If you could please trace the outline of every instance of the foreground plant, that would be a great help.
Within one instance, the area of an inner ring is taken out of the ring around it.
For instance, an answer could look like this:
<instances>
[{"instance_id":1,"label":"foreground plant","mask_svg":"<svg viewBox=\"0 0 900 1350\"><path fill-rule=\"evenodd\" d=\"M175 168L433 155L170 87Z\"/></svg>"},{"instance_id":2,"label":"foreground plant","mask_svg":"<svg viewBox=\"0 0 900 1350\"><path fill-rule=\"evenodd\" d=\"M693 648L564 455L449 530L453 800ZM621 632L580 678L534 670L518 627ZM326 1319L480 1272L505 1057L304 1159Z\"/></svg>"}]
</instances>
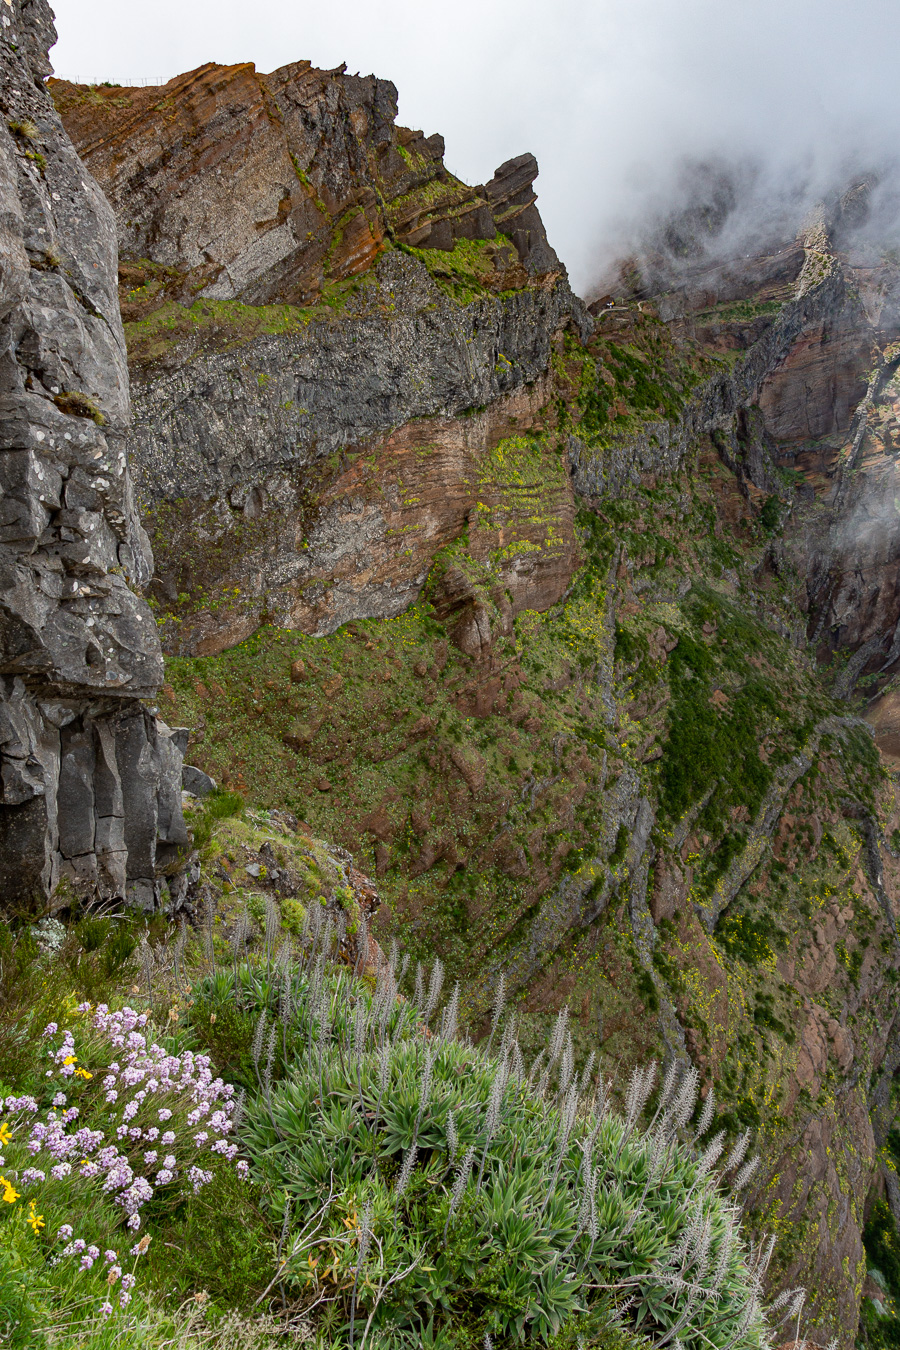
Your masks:
<instances>
[{"instance_id":1,"label":"foreground plant","mask_svg":"<svg viewBox=\"0 0 900 1350\"><path fill-rule=\"evenodd\" d=\"M502 1032L502 994L486 1052L456 1039L457 989L432 1030L442 986L438 962L427 985L419 971L410 1003L401 998L396 960L380 963L374 988L327 963L335 933L316 934L297 970L287 950L267 974L244 967L209 979L197 991L206 1000L233 999L258 1013L252 1051L259 1087L241 1132L256 1178L266 1189L282 1229L278 1272L267 1293L279 1289L352 1347L406 1344L405 1338L435 1334L443 1345L535 1343L595 1343L618 1321L655 1345L720 1350L755 1350L771 1343L761 1288L771 1251L744 1245L738 1208L721 1185L738 1192L752 1174L744 1135L724 1159L723 1135L705 1141L715 1114L711 1093L693 1129L698 1075L673 1066L662 1086L649 1127L640 1126L654 1087L654 1067L635 1071L622 1115L612 1109L609 1083L575 1073L572 1040L562 1015L549 1045L527 1074L511 1018ZM791 1291L775 1311L784 1318L799 1316L799 1291Z\"/></svg>"},{"instance_id":2,"label":"foreground plant","mask_svg":"<svg viewBox=\"0 0 900 1350\"><path fill-rule=\"evenodd\" d=\"M92 1287L99 1317L106 1318L131 1303L135 1274L124 1270L126 1236L141 1226L141 1211L152 1202L156 1216L174 1208L187 1193L195 1194L212 1179L214 1163L234 1163L238 1148L233 1139L234 1087L213 1076L209 1057L185 1050L175 1055L142 1034L148 1017L127 1007L117 1012L83 1003L74 1010L78 1033L50 1022L44 1032L49 1067L45 1071L46 1092L41 1102L35 1095L8 1096L2 1104L7 1114L0 1127L3 1209L18 1210L53 1264L69 1261L85 1276L84 1297ZM146 1236L129 1249L132 1258L144 1254L150 1239ZM247 1161L237 1161L238 1174L247 1175Z\"/></svg>"}]
</instances>

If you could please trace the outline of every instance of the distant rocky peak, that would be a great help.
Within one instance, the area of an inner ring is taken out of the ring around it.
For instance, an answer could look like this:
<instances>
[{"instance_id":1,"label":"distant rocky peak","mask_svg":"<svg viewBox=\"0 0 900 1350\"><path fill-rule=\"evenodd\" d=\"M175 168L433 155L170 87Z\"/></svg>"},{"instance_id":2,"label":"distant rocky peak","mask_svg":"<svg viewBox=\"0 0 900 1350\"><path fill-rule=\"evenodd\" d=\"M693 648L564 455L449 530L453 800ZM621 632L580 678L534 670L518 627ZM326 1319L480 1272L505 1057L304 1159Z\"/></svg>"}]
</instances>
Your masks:
<instances>
[{"instance_id":1,"label":"distant rocky peak","mask_svg":"<svg viewBox=\"0 0 900 1350\"><path fill-rule=\"evenodd\" d=\"M879 265L900 242L900 177L890 166L846 168L829 188L799 168L794 181L784 170L750 160L686 161L636 235L628 257L616 261L592 288L591 299L610 294L632 299L646 299L668 293L699 294L701 308L708 304L710 288L722 300L721 285L713 278L720 273L727 275L731 292L745 260L749 263L748 276L739 283L745 289L756 284L756 261L807 247L846 254L852 264Z\"/></svg>"}]
</instances>

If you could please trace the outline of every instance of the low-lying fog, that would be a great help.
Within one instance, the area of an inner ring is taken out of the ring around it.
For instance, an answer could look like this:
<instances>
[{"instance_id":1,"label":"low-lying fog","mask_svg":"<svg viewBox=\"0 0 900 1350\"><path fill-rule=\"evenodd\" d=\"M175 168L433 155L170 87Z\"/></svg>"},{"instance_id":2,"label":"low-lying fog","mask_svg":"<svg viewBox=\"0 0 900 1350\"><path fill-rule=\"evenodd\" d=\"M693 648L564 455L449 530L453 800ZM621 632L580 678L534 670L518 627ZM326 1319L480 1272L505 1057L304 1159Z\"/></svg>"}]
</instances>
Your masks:
<instances>
[{"instance_id":1,"label":"low-lying fog","mask_svg":"<svg viewBox=\"0 0 900 1350\"><path fill-rule=\"evenodd\" d=\"M897 231L900 5L892 0L701 0L454 0L450 5L407 0L345 0L340 4L271 0L266 5L220 0L55 0L60 41L51 55L59 75L84 81L168 78L207 61L253 61L264 71L300 58L389 78L399 87L401 123L445 134L448 166L468 182L484 181L504 159L528 149L538 156L540 205L553 243L568 266L577 290L590 291L612 259L629 250L654 217L712 186L697 164L725 165L730 176L731 210L722 248L752 247L774 224L801 220L811 204L862 172L880 171L870 230L881 237Z\"/></svg>"}]
</instances>

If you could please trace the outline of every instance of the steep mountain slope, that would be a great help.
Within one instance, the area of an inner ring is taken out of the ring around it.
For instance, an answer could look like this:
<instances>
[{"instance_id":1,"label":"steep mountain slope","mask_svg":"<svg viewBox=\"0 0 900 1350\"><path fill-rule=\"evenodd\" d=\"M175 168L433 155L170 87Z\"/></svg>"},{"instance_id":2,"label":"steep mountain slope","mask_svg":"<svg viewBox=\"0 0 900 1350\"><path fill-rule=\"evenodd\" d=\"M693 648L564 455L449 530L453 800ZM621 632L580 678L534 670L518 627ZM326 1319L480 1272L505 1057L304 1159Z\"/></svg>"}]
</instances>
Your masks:
<instances>
[{"instance_id":1,"label":"steep mountain slope","mask_svg":"<svg viewBox=\"0 0 900 1350\"><path fill-rule=\"evenodd\" d=\"M263 807L288 807L379 874L382 925L423 950L438 950L470 984L469 1017L477 1030L500 972L516 995L526 1042L567 1002L576 1016L581 1055L599 1047L605 1072L659 1052L693 1061L716 1094L723 1129L756 1129L763 1158L750 1205L778 1233L776 1279L808 1285L818 1326L852 1342L865 1272L861 1235L867 1198L879 1181L897 1063L900 808L862 713L869 692L881 745L896 745L891 678L899 656L894 496L896 289L891 261L848 254L839 212L753 260L656 266L585 312L544 240L530 190L534 162L514 161L483 189L465 189L442 170L438 141L394 128L391 87L299 65L262 77L249 67L205 67L156 91L51 86L69 131L118 213L124 310L138 418L130 446L157 561L151 592L170 659L162 709L192 728L191 758ZM233 190L219 188L218 147L228 147ZM363 244L343 250L351 221Z\"/></svg>"},{"instance_id":2,"label":"steep mountain slope","mask_svg":"<svg viewBox=\"0 0 900 1350\"><path fill-rule=\"evenodd\" d=\"M160 872L188 840L180 812L180 745L142 702L153 696L164 672L159 641L150 609L131 587L144 585L151 572L150 550L136 514L124 445L130 412L125 348L116 295L116 236L111 210L70 144L42 81L50 70L46 52L55 39L51 13L44 0L11 0L3 9L0 72L3 121L0 127L0 348L2 352L0 511L0 876L4 905L15 909L75 891L122 896L151 909L157 902Z\"/></svg>"},{"instance_id":3,"label":"steep mountain slope","mask_svg":"<svg viewBox=\"0 0 900 1350\"><path fill-rule=\"evenodd\" d=\"M157 558L156 596L180 621L163 629L170 651L213 653L251 634L264 618L307 631L328 632L352 618L401 612L419 592L436 549L456 538L476 504L476 461L491 441L529 424L544 396L528 388L546 372L553 335L570 326L584 334L591 325L546 241L530 188L538 167L529 155L504 165L484 189L468 189L442 167L443 140L395 128L396 91L386 82L312 70L303 62L264 77L245 67L205 67L158 90L80 90L54 83L54 95L82 152L103 181L120 219L123 301L131 352L135 407L134 458ZM542 559L533 587L549 603L562 593L556 562ZM408 434L384 435L419 417L435 418L427 454ZM570 521L561 525L553 554L569 560L575 551ZM492 405L460 434L440 421ZM366 247L344 257L348 241L371 217ZM266 250L277 234L291 250L277 263ZM284 204L284 222L276 228L272 193ZM522 579L518 607L531 604Z\"/></svg>"}]
</instances>

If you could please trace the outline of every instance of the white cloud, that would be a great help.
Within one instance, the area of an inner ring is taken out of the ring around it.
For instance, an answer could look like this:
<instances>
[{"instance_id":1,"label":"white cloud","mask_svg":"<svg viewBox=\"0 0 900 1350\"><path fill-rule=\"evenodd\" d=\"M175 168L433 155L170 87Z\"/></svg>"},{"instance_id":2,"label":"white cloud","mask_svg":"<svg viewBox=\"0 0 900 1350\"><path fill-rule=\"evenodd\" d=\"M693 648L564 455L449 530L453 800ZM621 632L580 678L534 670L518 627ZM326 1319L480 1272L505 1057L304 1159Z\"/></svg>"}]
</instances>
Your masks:
<instances>
[{"instance_id":1,"label":"white cloud","mask_svg":"<svg viewBox=\"0 0 900 1350\"><path fill-rule=\"evenodd\" d=\"M446 6L401 0L347 0L329 5L270 0L264 5L218 0L55 0L60 41L51 56L61 76L121 80L174 75L210 60L226 63L251 60L264 71L301 58L393 79L400 92L400 122L445 134L448 166L469 182L483 181L503 159L529 149L538 156L540 205L552 240L580 288L587 289L602 263L624 246L655 204L670 198L682 159L718 156L759 166L756 202L803 186L804 202L855 165L879 164L893 157L900 110L900 5L890 0L749 0L518 0L455 0Z\"/></svg>"}]
</instances>

